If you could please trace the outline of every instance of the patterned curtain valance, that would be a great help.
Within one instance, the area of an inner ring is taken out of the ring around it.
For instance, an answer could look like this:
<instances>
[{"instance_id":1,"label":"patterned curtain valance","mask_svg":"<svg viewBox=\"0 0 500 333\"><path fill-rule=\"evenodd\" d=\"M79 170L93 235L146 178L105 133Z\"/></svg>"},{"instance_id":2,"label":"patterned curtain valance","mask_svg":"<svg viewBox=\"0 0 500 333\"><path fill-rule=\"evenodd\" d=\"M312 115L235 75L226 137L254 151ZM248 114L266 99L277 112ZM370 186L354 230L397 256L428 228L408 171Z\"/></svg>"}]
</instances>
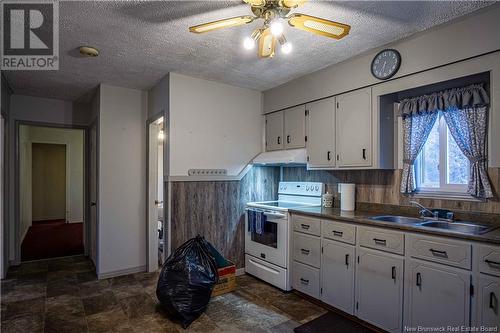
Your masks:
<instances>
[{"instance_id":1,"label":"patterned curtain valance","mask_svg":"<svg viewBox=\"0 0 500 333\"><path fill-rule=\"evenodd\" d=\"M475 107L488 106L490 102L489 96L483 85L484 84L474 84L460 88L455 88L416 97L405 99L400 102L399 110L400 114L403 118L411 116L416 116L433 113L441 110L445 110L452 108L465 109Z\"/></svg>"}]
</instances>

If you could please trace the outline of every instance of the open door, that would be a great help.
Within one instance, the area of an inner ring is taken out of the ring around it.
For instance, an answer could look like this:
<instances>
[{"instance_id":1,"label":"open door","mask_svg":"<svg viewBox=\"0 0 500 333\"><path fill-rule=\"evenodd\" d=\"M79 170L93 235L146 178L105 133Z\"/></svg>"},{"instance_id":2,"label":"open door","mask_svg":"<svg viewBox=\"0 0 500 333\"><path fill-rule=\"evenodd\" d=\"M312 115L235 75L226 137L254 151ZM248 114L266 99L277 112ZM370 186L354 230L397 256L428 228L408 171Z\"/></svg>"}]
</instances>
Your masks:
<instances>
[{"instance_id":1,"label":"open door","mask_svg":"<svg viewBox=\"0 0 500 333\"><path fill-rule=\"evenodd\" d=\"M164 205L164 178L163 174L164 148L164 127L163 116L149 124L149 132L148 187L148 272L156 271L160 265L165 261L165 250Z\"/></svg>"}]
</instances>

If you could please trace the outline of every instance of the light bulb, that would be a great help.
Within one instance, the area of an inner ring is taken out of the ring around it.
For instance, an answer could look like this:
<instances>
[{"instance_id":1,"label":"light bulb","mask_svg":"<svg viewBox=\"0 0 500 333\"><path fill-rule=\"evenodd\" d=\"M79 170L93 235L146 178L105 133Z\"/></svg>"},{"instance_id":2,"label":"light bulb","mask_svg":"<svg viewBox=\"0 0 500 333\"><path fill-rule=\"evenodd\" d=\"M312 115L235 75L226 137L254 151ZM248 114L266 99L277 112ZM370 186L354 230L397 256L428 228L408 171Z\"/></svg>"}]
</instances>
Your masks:
<instances>
[{"instance_id":1,"label":"light bulb","mask_svg":"<svg viewBox=\"0 0 500 333\"><path fill-rule=\"evenodd\" d=\"M281 22L275 20L271 22L270 29L270 30L273 35L277 37L281 35L283 32L284 28Z\"/></svg>"},{"instance_id":2,"label":"light bulb","mask_svg":"<svg viewBox=\"0 0 500 333\"><path fill-rule=\"evenodd\" d=\"M292 44L290 42L286 42L286 43L282 45L281 50L284 54L289 54L292 50Z\"/></svg>"},{"instance_id":3,"label":"light bulb","mask_svg":"<svg viewBox=\"0 0 500 333\"><path fill-rule=\"evenodd\" d=\"M163 130L162 130L160 130L158 134L158 139L162 141L163 139L164 141L165 135Z\"/></svg>"},{"instance_id":4,"label":"light bulb","mask_svg":"<svg viewBox=\"0 0 500 333\"><path fill-rule=\"evenodd\" d=\"M254 48L255 46L255 40L250 37L246 37L243 42L243 45L245 49L250 50Z\"/></svg>"}]
</instances>

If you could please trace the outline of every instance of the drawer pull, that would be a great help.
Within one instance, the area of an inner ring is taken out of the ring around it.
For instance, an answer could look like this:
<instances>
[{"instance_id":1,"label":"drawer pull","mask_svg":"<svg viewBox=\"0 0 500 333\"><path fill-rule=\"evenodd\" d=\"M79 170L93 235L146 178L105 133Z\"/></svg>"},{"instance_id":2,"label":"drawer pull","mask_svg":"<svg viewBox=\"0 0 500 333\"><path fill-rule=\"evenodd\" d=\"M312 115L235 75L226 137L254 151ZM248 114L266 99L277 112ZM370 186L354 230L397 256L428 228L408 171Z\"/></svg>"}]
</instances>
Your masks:
<instances>
[{"instance_id":1,"label":"drawer pull","mask_svg":"<svg viewBox=\"0 0 500 333\"><path fill-rule=\"evenodd\" d=\"M394 266L392 266L392 278L395 282L396 280L396 267Z\"/></svg>"},{"instance_id":2,"label":"drawer pull","mask_svg":"<svg viewBox=\"0 0 500 333\"><path fill-rule=\"evenodd\" d=\"M500 262L493 261L491 260L485 259L484 262L490 265L500 266Z\"/></svg>"},{"instance_id":3,"label":"drawer pull","mask_svg":"<svg viewBox=\"0 0 500 333\"><path fill-rule=\"evenodd\" d=\"M332 231L334 236L341 237L343 236L343 232L339 231L334 231L336 230Z\"/></svg>"},{"instance_id":4,"label":"drawer pull","mask_svg":"<svg viewBox=\"0 0 500 333\"><path fill-rule=\"evenodd\" d=\"M349 266L349 254L346 254L345 257L345 262L346 266Z\"/></svg>"},{"instance_id":5,"label":"drawer pull","mask_svg":"<svg viewBox=\"0 0 500 333\"><path fill-rule=\"evenodd\" d=\"M416 285L420 287L421 287L422 282L421 277L421 273L417 273L416 278Z\"/></svg>"},{"instance_id":6,"label":"drawer pull","mask_svg":"<svg viewBox=\"0 0 500 333\"><path fill-rule=\"evenodd\" d=\"M301 283L307 285L309 284L309 280L308 279L300 278Z\"/></svg>"},{"instance_id":7,"label":"drawer pull","mask_svg":"<svg viewBox=\"0 0 500 333\"><path fill-rule=\"evenodd\" d=\"M386 240L384 239L373 238L374 242L378 245L381 245L386 246Z\"/></svg>"},{"instance_id":8,"label":"drawer pull","mask_svg":"<svg viewBox=\"0 0 500 333\"><path fill-rule=\"evenodd\" d=\"M301 228L307 230L310 228L310 225L305 224L301 224Z\"/></svg>"},{"instance_id":9,"label":"drawer pull","mask_svg":"<svg viewBox=\"0 0 500 333\"><path fill-rule=\"evenodd\" d=\"M496 308L496 296L494 292L490 292L489 303L489 308L495 310Z\"/></svg>"},{"instance_id":10,"label":"drawer pull","mask_svg":"<svg viewBox=\"0 0 500 333\"><path fill-rule=\"evenodd\" d=\"M305 249L302 248L301 250L302 254L307 255L309 255L310 251L311 250Z\"/></svg>"},{"instance_id":11,"label":"drawer pull","mask_svg":"<svg viewBox=\"0 0 500 333\"><path fill-rule=\"evenodd\" d=\"M448 257L446 251L436 250L431 248L431 249L428 250L434 255L437 255L443 257Z\"/></svg>"}]
</instances>

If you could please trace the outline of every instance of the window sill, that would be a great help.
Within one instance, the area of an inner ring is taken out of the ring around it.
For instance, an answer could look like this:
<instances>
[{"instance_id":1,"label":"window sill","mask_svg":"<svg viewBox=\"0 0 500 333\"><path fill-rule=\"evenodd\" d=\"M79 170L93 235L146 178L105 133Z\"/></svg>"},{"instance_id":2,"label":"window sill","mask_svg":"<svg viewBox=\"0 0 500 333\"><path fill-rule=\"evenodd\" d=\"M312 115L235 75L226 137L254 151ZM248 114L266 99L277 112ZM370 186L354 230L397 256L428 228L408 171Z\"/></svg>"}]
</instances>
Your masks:
<instances>
[{"instance_id":1,"label":"window sill","mask_svg":"<svg viewBox=\"0 0 500 333\"><path fill-rule=\"evenodd\" d=\"M434 191L418 191L410 196L417 198L429 199L444 200L464 201L477 202L486 202L486 200L479 199L465 193L450 192Z\"/></svg>"}]
</instances>

